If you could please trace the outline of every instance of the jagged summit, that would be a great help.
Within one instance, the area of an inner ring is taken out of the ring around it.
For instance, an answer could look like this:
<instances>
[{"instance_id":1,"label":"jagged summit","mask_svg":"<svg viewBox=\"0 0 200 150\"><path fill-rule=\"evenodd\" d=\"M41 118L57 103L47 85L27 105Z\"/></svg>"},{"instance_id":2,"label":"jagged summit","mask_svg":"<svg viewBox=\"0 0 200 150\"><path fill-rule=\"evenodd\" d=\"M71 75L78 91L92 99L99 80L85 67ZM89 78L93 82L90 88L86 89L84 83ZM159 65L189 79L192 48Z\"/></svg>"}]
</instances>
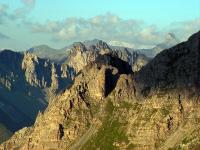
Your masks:
<instances>
[{"instance_id":1,"label":"jagged summit","mask_svg":"<svg viewBox=\"0 0 200 150\"><path fill-rule=\"evenodd\" d=\"M173 44L178 43L180 43L180 41L176 36L174 33L170 33L170 31L166 36L166 41L171 42L173 42Z\"/></svg>"},{"instance_id":2,"label":"jagged summit","mask_svg":"<svg viewBox=\"0 0 200 150\"><path fill-rule=\"evenodd\" d=\"M87 40L83 42L86 46L86 47L95 46L99 48L100 49L104 49L108 48L108 47L107 43L102 40L96 39L92 39L94 40Z\"/></svg>"},{"instance_id":3,"label":"jagged summit","mask_svg":"<svg viewBox=\"0 0 200 150\"><path fill-rule=\"evenodd\" d=\"M106 42L105 42L101 40L96 39L92 40L88 40L83 42L75 42L73 45L72 51L74 47L76 50L75 46L79 46L81 48L79 49L89 50L98 51L107 49L111 49Z\"/></svg>"},{"instance_id":4,"label":"jagged summit","mask_svg":"<svg viewBox=\"0 0 200 150\"><path fill-rule=\"evenodd\" d=\"M121 60L122 59L129 62L130 65L133 65L134 71L137 70L137 71L149 61L149 58L145 56L145 57L140 57L142 54L134 51L134 50L129 48L112 46L101 40L95 39L93 40L89 40L82 42L76 42L71 45L64 48L58 50L50 48L50 49L46 46L42 46L34 47L29 50L30 53L33 53L39 57L49 59L53 62L59 63L60 64L68 62L70 62L72 57L76 56L77 55L81 55L83 56L79 56L80 60L80 64L88 64L88 61L92 62L98 53L104 54L113 52L116 53L120 56ZM137 60L137 56L138 58L139 56L140 60L144 60L136 64ZM81 50L81 53L76 53ZM84 60L83 62L83 58L80 58L84 56ZM75 62L79 63L78 61Z\"/></svg>"},{"instance_id":5,"label":"jagged summit","mask_svg":"<svg viewBox=\"0 0 200 150\"><path fill-rule=\"evenodd\" d=\"M75 42L73 45L72 52L74 50L84 52L87 50L84 44L80 42Z\"/></svg>"}]
</instances>

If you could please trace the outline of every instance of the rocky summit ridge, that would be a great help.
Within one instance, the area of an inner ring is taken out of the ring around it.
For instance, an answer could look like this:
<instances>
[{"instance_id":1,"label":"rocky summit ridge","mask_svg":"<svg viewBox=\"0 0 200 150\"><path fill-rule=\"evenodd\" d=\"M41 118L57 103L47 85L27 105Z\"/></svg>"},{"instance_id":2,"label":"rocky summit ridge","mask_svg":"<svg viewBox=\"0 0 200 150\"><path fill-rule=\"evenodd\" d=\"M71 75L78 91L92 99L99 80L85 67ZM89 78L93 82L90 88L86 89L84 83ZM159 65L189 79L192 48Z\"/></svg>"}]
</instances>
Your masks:
<instances>
[{"instance_id":1,"label":"rocky summit ridge","mask_svg":"<svg viewBox=\"0 0 200 150\"><path fill-rule=\"evenodd\" d=\"M62 64L67 64L71 66L76 72L79 71L88 64L96 59L98 55L106 53L115 53L119 56L118 57L125 61L127 61L132 67L134 71L138 71L142 67L147 64L150 59L146 56L131 49L124 47L116 47L108 45L107 43L101 40L95 39L95 40L80 42L76 42L71 45L59 50L52 49L44 45L38 46L27 51L30 53L37 55L38 57L45 58L49 59L50 61Z\"/></svg>"},{"instance_id":2,"label":"rocky summit ridge","mask_svg":"<svg viewBox=\"0 0 200 150\"><path fill-rule=\"evenodd\" d=\"M13 135L11 139L1 144L0 149L9 149L36 150L40 149L48 150L52 149L59 150L65 149L74 150L80 149L84 150L93 149L126 149L130 150L134 149L138 150L145 149L151 150L158 149L162 150L175 149L185 149L198 150L200 147L200 116L199 83L200 31L190 37L187 41L177 45L160 53L138 72L133 72L130 64L123 60L115 53L104 53L96 57L94 61L84 65L82 69L77 69L77 74L71 87L56 96L50 103L44 113L40 113L37 118L35 124L31 127L23 129ZM75 50L85 51L84 45L78 44Z\"/></svg>"}]
</instances>

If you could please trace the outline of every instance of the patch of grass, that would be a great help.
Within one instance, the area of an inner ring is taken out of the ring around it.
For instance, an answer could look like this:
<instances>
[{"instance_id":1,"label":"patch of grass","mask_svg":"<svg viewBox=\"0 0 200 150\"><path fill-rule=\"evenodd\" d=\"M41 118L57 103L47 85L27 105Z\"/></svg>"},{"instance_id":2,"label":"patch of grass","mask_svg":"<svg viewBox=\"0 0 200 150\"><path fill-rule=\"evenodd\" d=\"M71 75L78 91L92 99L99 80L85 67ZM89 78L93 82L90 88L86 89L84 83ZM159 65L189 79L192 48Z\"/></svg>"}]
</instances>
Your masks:
<instances>
[{"instance_id":1,"label":"patch of grass","mask_svg":"<svg viewBox=\"0 0 200 150\"><path fill-rule=\"evenodd\" d=\"M114 110L114 106L111 100L109 99L108 98L107 103L105 109L106 113L108 114L107 117L109 117L109 114L112 115Z\"/></svg>"},{"instance_id":2,"label":"patch of grass","mask_svg":"<svg viewBox=\"0 0 200 150\"><path fill-rule=\"evenodd\" d=\"M189 143L189 139L185 138L182 140L182 144L186 144Z\"/></svg>"},{"instance_id":3,"label":"patch of grass","mask_svg":"<svg viewBox=\"0 0 200 150\"><path fill-rule=\"evenodd\" d=\"M120 104L121 109L122 108L129 109L133 107L134 106L130 103L126 101L122 101Z\"/></svg>"},{"instance_id":4,"label":"patch of grass","mask_svg":"<svg viewBox=\"0 0 200 150\"><path fill-rule=\"evenodd\" d=\"M131 109L135 110L139 110L140 109L142 105L137 102L135 102L131 108Z\"/></svg>"},{"instance_id":5,"label":"patch of grass","mask_svg":"<svg viewBox=\"0 0 200 150\"><path fill-rule=\"evenodd\" d=\"M153 115L153 114L157 112L157 109L151 108L152 109L148 109L144 110L144 112L145 114L143 119L146 121L150 120Z\"/></svg>"},{"instance_id":6,"label":"patch of grass","mask_svg":"<svg viewBox=\"0 0 200 150\"><path fill-rule=\"evenodd\" d=\"M165 106L160 109L160 110L162 114L162 115L167 116L169 113L170 115L171 106Z\"/></svg>"},{"instance_id":7,"label":"patch of grass","mask_svg":"<svg viewBox=\"0 0 200 150\"><path fill-rule=\"evenodd\" d=\"M125 123L119 122L117 117L115 117L115 119L113 114L115 110L115 108L111 100L108 100L105 109L107 115L106 116L101 127L96 134L84 145L82 149L87 150L97 149L99 148L105 150L109 149L110 150L115 150L119 148L112 143L118 142L117 143L125 142L127 144L129 142L125 132Z\"/></svg>"},{"instance_id":8,"label":"patch of grass","mask_svg":"<svg viewBox=\"0 0 200 150\"><path fill-rule=\"evenodd\" d=\"M131 144L128 145L127 150L132 150L137 146L135 145L131 143Z\"/></svg>"}]
</instances>

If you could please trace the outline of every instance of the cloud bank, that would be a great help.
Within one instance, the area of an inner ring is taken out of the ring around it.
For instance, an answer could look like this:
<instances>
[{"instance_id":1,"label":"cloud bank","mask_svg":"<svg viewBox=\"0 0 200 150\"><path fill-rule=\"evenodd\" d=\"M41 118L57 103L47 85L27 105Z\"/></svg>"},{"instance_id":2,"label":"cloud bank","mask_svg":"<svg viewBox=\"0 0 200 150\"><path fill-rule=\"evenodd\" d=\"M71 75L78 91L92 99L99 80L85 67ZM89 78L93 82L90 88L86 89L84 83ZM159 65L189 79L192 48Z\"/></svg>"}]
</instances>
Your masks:
<instances>
[{"instance_id":1,"label":"cloud bank","mask_svg":"<svg viewBox=\"0 0 200 150\"><path fill-rule=\"evenodd\" d=\"M88 19L80 18L67 18L61 21L47 21L44 24L31 22L27 23L31 30L34 34L40 33L50 35L54 41L71 41L69 42L76 41L82 41L88 39L93 39L95 38L102 39L108 42L111 41L118 41L126 43L129 43L133 45L137 48L143 48L155 46L155 45L164 41L166 37L165 37L169 32L175 34L181 41L185 40L192 34L200 29L200 18L193 20L185 22L180 22L172 23L168 26L164 28L159 28L155 25L146 25L143 21L131 19L126 20L119 17L119 16L108 13L103 15L96 16Z\"/></svg>"}]
</instances>

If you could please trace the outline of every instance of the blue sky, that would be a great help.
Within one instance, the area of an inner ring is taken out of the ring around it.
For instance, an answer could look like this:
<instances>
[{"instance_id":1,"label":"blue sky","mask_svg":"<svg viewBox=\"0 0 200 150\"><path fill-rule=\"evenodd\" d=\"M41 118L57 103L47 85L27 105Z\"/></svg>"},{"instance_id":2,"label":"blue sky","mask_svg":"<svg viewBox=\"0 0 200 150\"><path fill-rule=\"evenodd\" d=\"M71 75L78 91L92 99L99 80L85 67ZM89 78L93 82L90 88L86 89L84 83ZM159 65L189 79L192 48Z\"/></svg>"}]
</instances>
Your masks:
<instances>
[{"instance_id":1,"label":"blue sky","mask_svg":"<svg viewBox=\"0 0 200 150\"><path fill-rule=\"evenodd\" d=\"M131 44L136 48L141 47L150 47L157 44L163 40L168 32L173 32L180 40L184 40L191 34L199 30L200 28L200 0L151 0L83 0L59 0L55 1L51 0L0 0L0 48L10 48L18 50L26 49L32 46L42 44L47 44L53 47L59 48L76 41L89 40L87 39L99 38L108 42L111 41L116 41Z\"/></svg>"}]
</instances>

